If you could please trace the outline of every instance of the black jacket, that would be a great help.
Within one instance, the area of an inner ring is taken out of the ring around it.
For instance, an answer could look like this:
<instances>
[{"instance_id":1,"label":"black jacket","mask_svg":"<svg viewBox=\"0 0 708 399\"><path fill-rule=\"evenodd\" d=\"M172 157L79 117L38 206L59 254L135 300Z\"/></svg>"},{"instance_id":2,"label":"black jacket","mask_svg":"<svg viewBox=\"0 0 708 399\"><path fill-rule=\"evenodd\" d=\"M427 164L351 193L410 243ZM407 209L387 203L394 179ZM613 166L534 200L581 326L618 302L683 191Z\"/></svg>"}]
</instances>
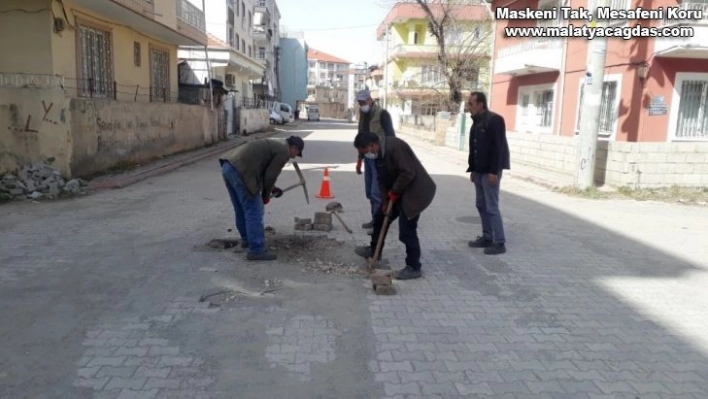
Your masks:
<instances>
[{"instance_id":1,"label":"black jacket","mask_svg":"<svg viewBox=\"0 0 708 399\"><path fill-rule=\"evenodd\" d=\"M503 117L490 111L486 111L473 117L473 125L470 130L469 146L468 167L467 172L497 174L504 169L510 169L510 157L509 148L506 136L505 122Z\"/></svg>"}]
</instances>

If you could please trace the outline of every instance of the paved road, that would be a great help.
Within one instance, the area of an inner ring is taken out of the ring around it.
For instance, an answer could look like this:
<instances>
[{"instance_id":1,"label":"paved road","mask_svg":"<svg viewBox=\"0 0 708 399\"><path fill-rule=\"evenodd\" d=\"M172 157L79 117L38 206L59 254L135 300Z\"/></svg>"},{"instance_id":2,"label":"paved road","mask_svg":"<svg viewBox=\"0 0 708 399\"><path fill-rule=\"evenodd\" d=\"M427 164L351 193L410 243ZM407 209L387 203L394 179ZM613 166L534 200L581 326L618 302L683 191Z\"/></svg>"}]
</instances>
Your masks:
<instances>
[{"instance_id":1,"label":"paved road","mask_svg":"<svg viewBox=\"0 0 708 399\"><path fill-rule=\"evenodd\" d=\"M266 264L245 261L243 254L206 248L207 241L228 236L233 217L216 161L207 160L126 188L67 201L3 205L0 213L0 398L415 398L493 397L498 398L705 398L708 394L708 323L706 314L708 253L705 209L626 201L594 201L565 197L505 176L503 206L509 239L509 253L491 258L465 246L480 230L472 195L459 155L410 141L439 186L436 200L421 220L425 279L397 284L398 296L376 297L364 277L305 271L307 265L333 263L362 264L350 251L368 239L358 226L367 220L362 177L353 173L353 124L305 123L299 128L307 143L301 169L330 165L333 192L345 209L344 218L356 231L352 236L337 227L328 235L343 242L296 253L295 243L282 246L283 235L292 233L292 217L309 217L329 201L315 199L323 170L305 171L312 198L308 207L296 190L269 204L265 222L277 232L270 239L282 260ZM404 258L401 245L392 240L384 255L395 268ZM281 186L296 178L290 167L282 173ZM228 291L201 301L204 295Z\"/></svg>"}]
</instances>

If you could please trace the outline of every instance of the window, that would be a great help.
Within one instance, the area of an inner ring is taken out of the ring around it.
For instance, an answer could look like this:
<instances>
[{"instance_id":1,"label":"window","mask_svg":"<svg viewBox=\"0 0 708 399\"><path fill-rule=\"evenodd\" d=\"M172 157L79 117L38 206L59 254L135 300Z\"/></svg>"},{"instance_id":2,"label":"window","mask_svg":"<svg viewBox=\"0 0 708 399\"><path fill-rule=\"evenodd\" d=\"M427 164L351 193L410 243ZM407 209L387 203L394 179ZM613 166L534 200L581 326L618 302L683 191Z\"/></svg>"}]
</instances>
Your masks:
<instances>
[{"instance_id":1,"label":"window","mask_svg":"<svg viewBox=\"0 0 708 399\"><path fill-rule=\"evenodd\" d=\"M552 10L557 7L557 2L552 0L540 0L538 8L540 10ZM537 26L542 27L552 27L560 25L560 15L559 19L553 20L537 20ZM594 1L590 0L588 1Z\"/></svg>"},{"instance_id":2,"label":"window","mask_svg":"<svg viewBox=\"0 0 708 399\"><path fill-rule=\"evenodd\" d=\"M701 79L684 79L679 83L679 74L677 74L676 88L678 96L678 106L675 125L675 132L674 137L677 139L692 140L699 139L704 140L708 139L708 76ZM698 75L696 74L685 74L688 75Z\"/></svg>"},{"instance_id":3,"label":"window","mask_svg":"<svg viewBox=\"0 0 708 399\"><path fill-rule=\"evenodd\" d=\"M112 40L110 32L97 28L81 25L80 24L78 37L80 53L79 92L81 96L94 97L107 97L111 95L113 86L112 82L113 78L112 61Z\"/></svg>"},{"instance_id":4,"label":"window","mask_svg":"<svg viewBox=\"0 0 708 399\"><path fill-rule=\"evenodd\" d=\"M516 127L516 131L525 132L551 133L553 126L554 88L554 84L544 84L546 85L524 86L519 87L519 95Z\"/></svg>"},{"instance_id":5,"label":"window","mask_svg":"<svg viewBox=\"0 0 708 399\"><path fill-rule=\"evenodd\" d=\"M248 17L248 29L251 29L253 25L252 20L252 14L249 10Z\"/></svg>"},{"instance_id":6,"label":"window","mask_svg":"<svg viewBox=\"0 0 708 399\"><path fill-rule=\"evenodd\" d=\"M260 59L264 59L265 57L265 47L259 47L258 52L258 58ZM310 63L310 67L313 67L313 65L314 64Z\"/></svg>"},{"instance_id":7,"label":"window","mask_svg":"<svg viewBox=\"0 0 708 399\"><path fill-rule=\"evenodd\" d=\"M239 45L240 43L240 38L239 34L236 34L235 46L234 46L237 51L241 50L240 49Z\"/></svg>"},{"instance_id":8,"label":"window","mask_svg":"<svg viewBox=\"0 0 708 399\"><path fill-rule=\"evenodd\" d=\"M250 44L248 47L248 56L251 57L252 57L252 47Z\"/></svg>"},{"instance_id":9,"label":"window","mask_svg":"<svg viewBox=\"0 0 708 399\"><path fill-rule=\"evenodd\" d=\"M440 66L436 65L425 65L421 67L421 84L434 86L445 82L444 74L443 76Z\"/></svg>"},{"instance_id":10,"label":"window","mask_svg":"<svg viewBox=\"0 0 708 399\"><path fill-rule=\"evenodd\" d=\"M151 49L151 55L150 59L151 63L151 81L152 93L151 97L152 101L168 101L170 96L169 53L165 51L157 49Z\"/></svg>"},{"instance_id":11,"label":"window","mask_svg":"<svg viewBox=\"0 0 708 399\"><path fill-rule=\"evenodd\" d=\"M231 47L234 47L234 30L233 26L229 26L227 30L228 38L228 42Z\"/></svg>"},{"instance_id":12,"label":"window","mask_svg":"<svg viewBox=\"0 0 708 399\"><path fill-rule=\"evenodd\" d=\"M415 33L414 31L413 42L412 44L418 44L419 42L419 35L417 31Z\"/></svg>"},{"instance_id":13,"label":"window","mask_svg":"<svg viewBox=\"0 0 708 399\"><path fill-rule=\"evenodd\" d=\"M245 53L246 53L246 47L245 40L242 39L241 42L241 51Z\"/></svg>"},{"instance_id":14,"label":"window","mask_svg":"<svg viewBox=\"0 0 708 399\"><path fill-rule=\"evenodd\" d=\"M603 84L602 91L602 98L600 106L600 120L598 134L599 138L611 138L614 134L616 130L617 120L618 116L620 77L616 75L607 75ZM584 96L585 79L581 79L580 84L578 105L575 130L575 134L579 134L580 130L582 113L581 112Z\"/></svg>"},{"instance_id":15,"label":"window","mask_svg":"<svg viewBox=\"0 0 708 399\"><path fill-rule=\"evenodd\" d=\"M322 69L326 69L326 63L324 62L319 62L319 67Z\"/></svg>"},{"instance_id":16,"label":"window","mask_svg":"<svg viewBox=\"0 0 708 399\"><path fill-rule=\"evenodd\" d=\"M266 0L260 0L259 3L260 6L266 6Z\"/></svg>"},{"instance_id":17,"label":"window","mask_svg":"<svg viewBox=\"0 0 708 399\"><path fill-rule=\"evenodd\" d=\"M141 66L141 44L138 42L134 42L134 66L139 67Z\"/></svg>"}]
</instances>

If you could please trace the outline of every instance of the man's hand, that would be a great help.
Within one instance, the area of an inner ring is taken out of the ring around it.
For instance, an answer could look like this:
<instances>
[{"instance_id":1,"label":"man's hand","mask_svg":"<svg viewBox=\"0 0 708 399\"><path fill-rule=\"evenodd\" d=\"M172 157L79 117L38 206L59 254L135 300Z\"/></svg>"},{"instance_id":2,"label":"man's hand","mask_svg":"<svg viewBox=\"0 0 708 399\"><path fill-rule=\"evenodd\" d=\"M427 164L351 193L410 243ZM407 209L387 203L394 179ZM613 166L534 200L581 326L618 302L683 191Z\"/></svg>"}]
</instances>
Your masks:
<instances>
[{"instance_id":1,"label":"man's hand","mask_svg":"<svg viewBox=\"0 0 708 399\"><path fill-rule=\"evenodd\" d=\"M270 197L263 197L262 200L263 200L263 204L266 205L270 202Z\"/></svg>"},{"instance_id":2,"label":"man's hand","mask_svg":"<svg viewBox=\"0 0 708 399\"><path fill-rule=\"evenodd\" d=\"M274 187L272 190L271 195L272 193L272 197L279 198L283 195L283 190L277 187Z\"/></svg>"},{"instance_id":3,"label":"man's hand","mask_svg":"<svg viewBox=\"0 0 708 399\"><path fill-rule=\"evenodd\" d=\"M400 197L400 195L390 191L388 193L388 197L391 202L393 203L397 202Z\"/></svg>"},{"instance_id":4,"label":"man's hand","mask_svg":"<svg viewBox=\"0 0 708 399\"><path fill-rule=\"evenodd\" d=\"M498 182L498 175L496 174L489 174L488 176L488 180L490 185L496 185Z\"/></svg>"},{"instance_id":5,"label":"man's hand","mask_svg":"<svg viewBox=\"0 0 708 399\"><path fill-rule=\"evenodd\" d=\"M361 167L362 169L362 162L363 160L359 158L357 161L356 168L356 172L359 176L360 175L362 174Z\"/></svg>"}]
</instances>

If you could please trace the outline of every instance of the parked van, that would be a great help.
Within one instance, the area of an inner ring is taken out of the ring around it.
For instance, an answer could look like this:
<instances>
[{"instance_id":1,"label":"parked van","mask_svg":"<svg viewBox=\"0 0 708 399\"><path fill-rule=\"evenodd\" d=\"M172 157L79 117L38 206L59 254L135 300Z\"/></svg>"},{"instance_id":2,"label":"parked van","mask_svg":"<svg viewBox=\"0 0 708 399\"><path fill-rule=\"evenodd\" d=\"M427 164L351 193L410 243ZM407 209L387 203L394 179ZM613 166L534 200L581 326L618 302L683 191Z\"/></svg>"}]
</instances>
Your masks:
<instances>
[{"instance_id":1,"label":"parked van","mask_svg":"<svg viewBox=\"0 0 708 399\"><path fill-rule=\"evenodd\" d=\"M320 121L320 115L319 110L317 105L311 105L307 106L307 120L310 121Z\"/></svg>"},{"instance_id":2,"label":"parked van","mask_svg":"<svg viewBox=\"0 0 708 399\"><path fill-rule=\"evenodd\" d=\"M273 102L273 110L281 115L284 124L293 121L293 112L291 107L287 103Z\"/></svg>"}]
</instances>

